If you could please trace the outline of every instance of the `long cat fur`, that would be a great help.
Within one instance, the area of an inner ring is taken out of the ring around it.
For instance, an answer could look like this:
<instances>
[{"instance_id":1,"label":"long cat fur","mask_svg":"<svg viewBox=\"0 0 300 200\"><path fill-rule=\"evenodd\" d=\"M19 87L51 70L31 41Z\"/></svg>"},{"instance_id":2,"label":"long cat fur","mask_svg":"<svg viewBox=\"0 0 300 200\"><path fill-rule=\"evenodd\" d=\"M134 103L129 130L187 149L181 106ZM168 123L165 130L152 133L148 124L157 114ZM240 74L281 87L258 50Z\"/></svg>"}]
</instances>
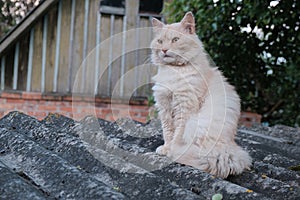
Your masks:
<instances>
[{"instance_id":1,"label":"long cat fur","mask_svg":"<svg viewBox=\"0 0 300 200\"><path fill-rule=\"evenodd\" d=\"M152 63L158 66L158 72L153 78L154 83L153 92L163 129L164 145L157 148L156 152L169 157L180 163L186 164L200 169L222 178L226 178L229 174L240 174L243 170L251 168L251 156L234 142L234 138L236 134L238 121L240 113L240 99L233 86L229 84L218 69L212 66L204 50L201 42L198 38L195 32L195 21L192 13L189 11L179 23L165 24L158 20L153 18L152 22L155 36L151 44L152 53L151 57Z\"/></svg>"}]
</instances>

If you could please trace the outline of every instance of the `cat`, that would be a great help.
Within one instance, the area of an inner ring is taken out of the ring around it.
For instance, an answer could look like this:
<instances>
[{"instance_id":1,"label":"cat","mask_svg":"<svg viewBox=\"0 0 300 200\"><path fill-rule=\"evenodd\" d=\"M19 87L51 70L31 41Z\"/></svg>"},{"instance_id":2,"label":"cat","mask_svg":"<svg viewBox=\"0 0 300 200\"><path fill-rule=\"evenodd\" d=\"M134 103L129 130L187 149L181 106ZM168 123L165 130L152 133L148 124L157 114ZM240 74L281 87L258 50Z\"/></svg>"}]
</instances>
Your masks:
<instances>
[{"instance_id":1,"label":"cat","mask_svg":"<svg viewBox=\"0 0 300 200\"><path fill-rule=\"evenodd\" d=\"M240 113L240 99L233 86L228 83L217 67L214 67L204 50L201 42L195 32L195 20L192 13L188 12L179 23L165 24L154 17L152 20L154 38L150 45L151 49L151 60L154 65L158 66L158 73L151 79L155 82L152 89L158 114L162 124L164 144L156 149L157 154L165 155L180 163L192 166L222 178L241 173L246 169L250 169L252 160L248 153L235 143L234 139L237 131L237 127Z\"/></svg>"}]
</instances>

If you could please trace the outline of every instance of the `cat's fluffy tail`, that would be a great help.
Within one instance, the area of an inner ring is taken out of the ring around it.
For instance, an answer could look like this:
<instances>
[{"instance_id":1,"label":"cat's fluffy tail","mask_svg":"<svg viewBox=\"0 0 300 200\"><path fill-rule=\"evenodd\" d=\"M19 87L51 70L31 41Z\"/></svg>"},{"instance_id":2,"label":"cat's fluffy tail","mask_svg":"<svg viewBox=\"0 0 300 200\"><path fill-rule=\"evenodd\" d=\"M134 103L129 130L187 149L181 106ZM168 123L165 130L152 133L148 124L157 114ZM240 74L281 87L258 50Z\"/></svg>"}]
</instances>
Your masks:
<instances>
[{"instance_id":1,"label":"cat's fluffy tail","mask_svg":"<svg viewBox=\"0 0 300 200\"><path fill-rule=\"evenodd\" d=\"M175 161L192 166L209 173L218 177L225 178L229 175L234 175L242 173L246 169L250 169L251 164L252 160L248 153L240 147L233 141L229 142L221 139L211 138L207 136L200 138L195 142L187 146L183 144L182 148L178 148L170 155Z\"/></svg>"}]
</instances>

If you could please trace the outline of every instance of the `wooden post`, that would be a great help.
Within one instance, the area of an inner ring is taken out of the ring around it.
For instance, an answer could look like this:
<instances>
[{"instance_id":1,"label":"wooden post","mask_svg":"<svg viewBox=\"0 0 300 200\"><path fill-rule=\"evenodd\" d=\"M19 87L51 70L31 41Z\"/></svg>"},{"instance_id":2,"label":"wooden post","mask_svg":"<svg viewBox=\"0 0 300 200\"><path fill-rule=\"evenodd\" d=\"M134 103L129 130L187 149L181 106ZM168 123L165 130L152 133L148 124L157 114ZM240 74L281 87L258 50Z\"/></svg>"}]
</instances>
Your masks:
<instances>
[{"instance_id":1,"label":"wooden post","mask_svg":"<svg viewBox=\"0 0 300 200\"><path fill-rule=\"evenodd\" d=\"M17 90L18 77L19 61L20 44L20 42L17 42L15 47L14 62L13 80L13 90Z\"/></svg>"},{"instance_id":2,"label":"wooden post","mask_svg":"<svg viewBox=\"0 0 300 200\"><path fill-rule=\"evenodd\" d=\"M139 0L125 0L125 8L126 22L126 26L127 30L137 28L138 20L139 14L138 16L139 10ZM132 81L126 81L125 79L124 86L124 97L129 97L133 94L131 94L135 86L135 79L138 77L134 77L134 73L131 72L128 78L128 79ZM126 67L125 72L130 70L134 68L136 63L136 54L131 53L131 54L126 55ZM137 41L137 35L135 34L126 34L126 40L127 48L131 49L135 49Z\"/></svg>"},{"instance_id":3,"label":"wooden post","mask_svg":"<svg viewBox=\"0 0 300 200\"><path fill-rule=\"evenodd\" d=\"M127 30L131 29L136 27L138 15L139 9L139 0L125 0L125 12L127 23Z\"/></svg>"},{"instance_id":4,"label":"wooden post","mask_svg":"<svg viewBox=\"0 0 300 200\"><path fill-rule=\"evenodd\" d=\"M28 93L31 89L32 72L33 59L34 47L34 28L32 28L30 32L29 50L28 59L28 64L27 79L26 90Z\"/></svg>"},{"instance_id":5,"label":"wooden post","mask_svg":"<svg viewBox=\"0 0 300 200\"><path fill-rule=\"evenodd\" d=\"M6 57L4 55L1 59L1 90L4 90L5 88L5 61Z\"/></svg>"}]
</instances>

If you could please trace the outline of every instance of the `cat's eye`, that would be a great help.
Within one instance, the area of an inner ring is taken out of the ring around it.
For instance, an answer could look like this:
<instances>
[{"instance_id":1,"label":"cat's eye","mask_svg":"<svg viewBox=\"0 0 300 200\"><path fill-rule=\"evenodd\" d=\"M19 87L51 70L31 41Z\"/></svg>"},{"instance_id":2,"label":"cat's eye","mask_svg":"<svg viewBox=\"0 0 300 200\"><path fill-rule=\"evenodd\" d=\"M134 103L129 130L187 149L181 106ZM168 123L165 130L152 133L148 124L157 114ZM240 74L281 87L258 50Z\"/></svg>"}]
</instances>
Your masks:
<instances>
[{"instance_id":1,"label":"cat's eye","mask_svg":"<svg viewBox=\"0 0 300 200\"><path fill-rule=\"evenodd\" d=\"M172 39L172 43L174 43L178 41L180 39L177 37L175 37Z\"/></svg>"},{"instance_id":2,"label":"cat's eye","mask_svg":"<svg viewBox=\"0 0 300 200\"><path fill-rule=\"evenodd\" d=\"M160 39L159 39L156 41L160 44L162 44L164 42Z\"/></svg>"}]
</instances>

